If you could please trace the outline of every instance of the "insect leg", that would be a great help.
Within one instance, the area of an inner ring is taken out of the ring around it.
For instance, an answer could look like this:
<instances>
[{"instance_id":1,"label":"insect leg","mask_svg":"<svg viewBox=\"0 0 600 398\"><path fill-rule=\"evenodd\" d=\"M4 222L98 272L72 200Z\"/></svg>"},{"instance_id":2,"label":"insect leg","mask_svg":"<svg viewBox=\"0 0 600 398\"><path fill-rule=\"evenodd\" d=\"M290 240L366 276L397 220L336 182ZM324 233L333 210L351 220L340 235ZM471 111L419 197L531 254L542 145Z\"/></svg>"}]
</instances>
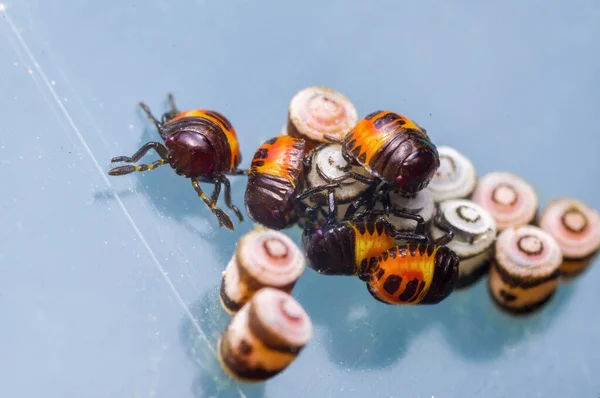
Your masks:
<instances>
[{"instance_id":1,"label":"insect leg","mask_svg":"<svg viewBox=\"0 0 600 398\"><path fill-rule=\"evenodd\" d=\"M141 102L140 101L139 105L146 115L149 120L153 122L162 138L166 138L163 136L162 129L162 125L153 115L150 109L145 103Z\"/></svg>"},{"instance_id":2,"label":"insect leg","mask_svg":"<svg viewBox=\"0 0 600 398\"><path fill-rule=\"evenodd\" d=\"M323 137L325 140L331 143L340 144L342 143L342 140L337 138L330 135L325 134Z\"/></svg>"},{"instance_id":3,"label":"insect leg","mask_svg":"<svg viewBox=\"0 0 600 398\"><path fill-rule=\"evenodd\" d=\"M334 188L340 188L340 183L352 177L352 173L347 173L337 178L333 179L330 183L310 188L304 191L304 192L297 196L297 200L303 200L310 196L323 191L328 191Z\"/></svg>"},{"instance_id":4,"label":"insect leg","mask_svg":"<svg viewBox=\"0 0 600 398\"><path fill-rule=\"evenodd\" d=\"M362 210L354 213L354 214L353 218L358 219L362 219L366 217L378 216L382 216L387 214L384 210L374 209L368 209L366 210Z\"/></svg>"},{"instance_id":5,"label":"insect leg","mask_svg":"<svg viewBox=\"0 0 600 398\"><path fill-rule=\"evenodd\" d=\"M362 175L355 172L349 172L350 177L343 176L337 178L347 177L343 179L345 179L352 178L364 184L369 185L370 185L376 181L376 179L372 177L367 177ZM336 182L337 179L332 180Z\"/></svg>"},{"instance_id":6,"label":"insect leg","mask_svg":"<svg viewBox=\"0 0 600 398\"><path fill-rule=\"evenodd\" d=\"M357 210L367 203L368 199L365 197L361 197L351 202L346 211L344 215L344 219L357 218L359 218L355 215L358 214Z\"/></svg>"},{"instance_id":7,"label":"insect leg","mask_svg":"<svg viewBox=\"0 0 600 398\"><path fill-rule=\"evenodd\" d=\"M235 176L242 175L246 175L248 174L248 170L246 169L238 169L236 168L226 173L226 174Z\"/></svg>"},{"instance_id":8,"label":"insect leg","mask_svg":"<svg viewBox=\"0 0 600 398\"><path fill-rule=\"evenodd\" d=\"M169 105L171 109L170 109L172 113L176 114L180 113L175 103L174 97L172 93L169 93L168 95L168 99Z\"/></svg>"},{"instance_id":9,"label":"insect leg","mask_svg":"<svg viewBox=\"0 0 600 398\"><path fill-rule=\"evenodd\" d=\"M161 159L149 164L143 164L135 166L133 165L128 165L113 168L107 173L112 176L117 176L129 174L138 171L138 172L149 171L154 169L167 163L167 160Z\"/></svg>"},{"instance_id":10,"label":"insect leg","mask_svg":"<svg viewBox=\"0 0 600 398\"><path fill-rule=\"evenodd\" d=\"M162 144L158 142L148 142L139 149L135 154L130 157L124 156L115 157L111 159L111 163L124 162L129 163L133 163L139 161L149 150L154 149L159 155L162 159L166 160L168 155L168 149Z\"/></svg>"},{"instance_id":11,"label":"insect leg","mask_svg":"<svg viewBox=\"0 0 600 398\"><path fill-rule=\"evenodd\" d=\"M417 225L415 229L415 233L421 235L425 235L425 222L422 216L418 214L411 213L398 209L392 207L389 191L385 191L385 193L383 196L382 201L386 214L391 214L396 217L408 219L416 221Z\"/></svg>"},{"instance_id":12,"label":"insect leg","mask_svg":"<svg viewBox=\"0 0 600 398\"><path fill-rule=\"evenodd\" d=\"M213 193L211 195L211 200L216 203L218 200L220 194L221 188L221 182L217 180L218 181L213 181L214 185Z\"/></svg>"},{"instance_id":13,"label":"insect leg","mask_svg":"<svg viewBox=\"0 0 600 398\"><path fill-rule=\"evenodd\" d=\"M225 188L225 200L226 206L232 210L236 215L240 222L244 221L243 220L243 216L239 209L232 203L231 192L231 186L230 181L223 175L221 175L217 177L218 181L222 182L224 184Z\"/></svg>"},{"instance_id":14,"label":"insect leg","mask_svg":"<svg viewBox=\"0 0 600 398\"><path fill-rule=\"evenodd\" d=\"M450 224L445 220L438 211L438 215L433 220L434 225L445 233L433 242L436 244L442 246L447 244L453 239L454 235L454 230Z\"/></svg>"},{"instance_id":15,"label":"insect leg","mask_svg":"<svg viewBox=\"0 0 600 398\"><path fill-rule=\"evenodd\" d=\"M175 117L180 113L176 106L173 94L169 92L168 97L169 106L170 110L164 114L163 114L162 118L162 122L163 124L167 122Z\"/></svg>"},{"instance_id":16,"label":"insect leg","mask_svg":"<svg viewBox=\"0 0 600 398\"><path fill-rule=\"evenodd\" d=\"M200 186L199 182L197 178L192 178L191 181L193 187L198 195L211 210L218 220L220 226L224 226L230 230L234 230L234 226L233 223L227 214L216 206L215 202L210 198L205 195Z\"/></svg>"},{"instance_id":17,"label":"insect leg","mask_svg":"<svg viewBox=\"0 0 600 398\"><path fill-rule=\"evenodd\" d=\"M339 187L339 183L329 183L331 184L326 184L308 189L301 193L302 194L297 195L295 199L298 201L301 201L317 193Z\"/></svg>"},{"instance_id":18,"label":"insect leg","mask_svg":"<svg viewBox=\"0 0 600 398\"><path fill-rule=\"evenodd\" d=\"M418 214L409 213L398 209L390 209L389 212L393 215L397 217L413 220L417 222L417 225L415 229L415 233L423 235L425 232L425 222L422 216Z\"/></svg>"},{"instance_id":19,"label":"insect leg","mask_svg":"<svg viewBox=\"0 0 600 398\"><path fill-rule=\"evenodd\" d=\"M314 155L317 151L317 149L319 149L321 148L323 144L321 144L315 148L315 150L311 151L303 160L303 165L306 170L310 170L312 163L312 162Z\"/></svg>"},{"instance_id":20,"label":"insect leg","mask_svg":"<svg viewBox=\"0 0 600 398\"><path fill-rule=\"evenodd\" d=\"M385 209L374 209L375 206L378 201L382 201L382 197L379 192L375 192L377 186L372 185L369 189L362 194L360 199L360 203L357 201L351 204L348 210L349 211L352 206L356 206L354 210L355 212L353 217L359 219L364 218L364 217L390 215ZM356 212L361 206L366 206L363 210Z\"/></svg>"},{"instance_id":21,"label":"insect leg","mask_svg":"<svg viewBox=\"0 0 600 398\"><path fill-rule=\"evenodd\" d=\"M426 235L413 232L398 231L388 220L383 217L378 218L378 222L381 222L384 226L388 234L392 236L397 240L404 240L408 242L427 243L428 239Z\"/></svg>"}]
</instances>

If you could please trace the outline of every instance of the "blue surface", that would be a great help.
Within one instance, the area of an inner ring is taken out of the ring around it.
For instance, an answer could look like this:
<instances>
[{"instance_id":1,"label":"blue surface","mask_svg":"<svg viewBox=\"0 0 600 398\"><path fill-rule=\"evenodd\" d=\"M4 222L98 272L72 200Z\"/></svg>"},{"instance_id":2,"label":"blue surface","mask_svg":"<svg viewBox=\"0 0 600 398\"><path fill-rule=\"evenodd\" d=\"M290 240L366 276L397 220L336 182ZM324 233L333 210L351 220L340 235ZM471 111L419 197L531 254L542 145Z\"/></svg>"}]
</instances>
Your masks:
<instances>
[{"instance_id":1,"label":"blue surface","mask_svg":"<svg viewBox=\"0 0 600 398\"><path fill-rule=\"evenodd\" d=\"M436 144L454 146L472 159L479 173L506 169L527 178L538 191L542 204L556 197L575 196L600 209L600 169L597 113L600 108L600 6L596 0L574 2L508 1L486 6L478 2L306 1L299 2L263 1L42 1L9 1L0 24L0 105L3 110L0 139L0 222L0 396L5 397L285 397L596 397L600 392L600 324L598 317L600 266L597 259L584 276L562 287L541 312L526 318L509 317L492 306L484 281L434 307L399 308L379 305L358 280L317 276L308 269L293 292L315 321L315 335L309 346L284 373L263 385L248 386L230 382L215 363L214 348L217 336L227 320L216 297L220 275L240 236L253 227L247 220L232 233L215 227L217 223L186 181L166 167L136 176L107 178L110 157L130 154L157 135L135 106L142 99L158 114L166 109L165 93L173 91L181 108L211 108L226 114L239 133L245 168L260 142L278 134L285 121L289 98L305 86L326 85L342 92L356 104L360 115L386 107L407 114L427 129ZM234 202L242 205L245 180L234 177ZM297 240L299 229L289 231Z\"/></svg>"}]
</instances>

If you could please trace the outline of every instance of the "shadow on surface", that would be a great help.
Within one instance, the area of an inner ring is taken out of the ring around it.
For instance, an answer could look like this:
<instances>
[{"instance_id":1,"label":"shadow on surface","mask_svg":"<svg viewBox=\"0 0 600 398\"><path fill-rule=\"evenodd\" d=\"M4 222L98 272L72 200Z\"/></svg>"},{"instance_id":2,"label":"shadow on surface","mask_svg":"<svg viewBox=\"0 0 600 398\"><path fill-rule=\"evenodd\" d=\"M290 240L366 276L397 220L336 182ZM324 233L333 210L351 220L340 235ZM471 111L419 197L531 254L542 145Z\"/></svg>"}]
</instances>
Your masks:
<instances>
[{"instance_id":1,"label":"shadow on surface","mask_svg":"<svg viewBox=\"0 0 600 398\"><path fill-rule=\"evenodd\" d=\"M229 377L222 368L215 354L218 340L222 331L224 330L231 318L223 309L219 301L218 286L214 286L208 290L203 297L192 305L190 309L200 328L201 332L195 327L187 316L183 321L180 334L182 343L189 358L198 367L198 373L192 386L193 393L197 398L212 397L237 397L260 398L264 396L265 389L264 384L244 384L236 381Z\"/></svg>"},{"instance_id":2,"label":"shadow on surface","mask_svg":"<svg viewBox=\"0 0 600 398\"><path fill-rule=\"evenodd\" d=\"M390 366L405 355L412 340L428 327L441 328L450 346L459 354L468 359L478 361L491 361L500 356L506 348L528 338L535 338L547 328L569 300L575 288L573 283L563 283L549 302L539 310L527 316L514 316L499 309L489 296L486 276L469 288L458 291L439 304L431 306L388 306L374 300L367 291L363 282L351 277L335 277L319 275L308 268L296 293L315 323L327 329L328 335L325 342L332 362L347 370L374 370Z\"/></svg>"},{"instance_id":3,"label":"shadow on surface","mask_svg":"<svg viewBox=\"0 0 600 398\"><path fill-rule=\"evenodd\" d=\"M502 355L505 350L528 338L536 338L547 329L564 308L570 299L575 287L571 284L561 284L551 299L541 308L537 311L527 315L513 315L501 309L495 304L490 296L487 285L488 281L486 276L471 288L464 291L455 292L448 300L448 304L444 310L437 313L436 320L445 331L445 336L450 346L460 354L469 359L480 361L490 361Z\"/></svg>"},{"instance_id":4,"label":"shadow on surface","mask_svg":"<svg viewBox=\"0 0 600 398\"><path fill-rule=\"evenodd\" d=\"M325 342L332 362L345 369L356 370L368 369L373 370L386 367L394 363L406 353L410 341L434 319L429 316L425 316L420 312L423 308L389 306L378 302L368 293L365 283L356 278L320 275L308 268L302 278L302 283L295 292L315 324L326 328L328 333Z\"/></svg>"}]
</instances>

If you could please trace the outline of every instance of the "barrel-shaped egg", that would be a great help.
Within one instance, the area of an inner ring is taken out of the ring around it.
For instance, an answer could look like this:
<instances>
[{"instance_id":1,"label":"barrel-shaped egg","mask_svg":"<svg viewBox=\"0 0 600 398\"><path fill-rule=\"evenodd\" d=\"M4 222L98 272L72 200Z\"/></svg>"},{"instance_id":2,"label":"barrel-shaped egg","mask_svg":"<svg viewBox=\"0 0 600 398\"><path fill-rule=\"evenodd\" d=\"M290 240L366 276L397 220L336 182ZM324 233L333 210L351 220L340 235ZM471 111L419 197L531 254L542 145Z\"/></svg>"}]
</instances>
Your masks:
<instances>
[{"instance_id":1,"label":"barrel-shaped egg","mask_svg":"<svg viewBox=\"0 0 600 398\"><path fill-rule=\"evenodd\" d=\"M435 207L433 200L430 194L427 190L422 190L411 196L405 196L396 192L390 192L390 199L393 210L402 212L388 215L389 222L399 231L414 232L418 224L415 220L402 215L402 213L412 215L416 215L422 217L426 231L434 215ZM375 209L382 209L380 202Z\"/></svg>"},{"instance_id":2,"label":"barrel-shaped egg","mask_svg":"<svg viewBox=\"0 0 600 398\"><path fill-rule=\"evenodd\" d=\"M460 259L459 276L457 283L457 288L462 288L470 285L477 281L487 270L497 233L495 219L484 209L470 200L460 199L444 201L439 204L434 220L430 228L430 235L434 240L443 239L451 236L451 239L443 243L457 254ZM448 235L451 230L452 235Z\"/></svg>"},{"instance_id":3,"label":"barrel-shaped egg","mask_svg":"<svg viewBox=\"0 0 600 398\"><path fill-rule=\"evenodd\" d=\"M480 178L474 191L472 197L472 201L476 203L488 211L496 220L498 232L501 232L506 229L511 227L530 224L534 219L536 215L538 207L538 200L537 195L531 185L522 178L514 174L507 172L491 172Z\"/></svg>"},{"instance_id":4,"label":"barrel-shaped egg","mask_svg":"<svg viewBox=\"0 0 600 398\"><path fill-rule=\"evenodd\" d=\"M241 238L234 253L223 274L220 292L221 302L225 310L231 314L237 311L252 298L257 291L266 287L275 288L290 293L305 268L305 256L297 245L287 236L281 232L267 229L258 229L248 233Z\"/></svg>"},{"instance_id":5,"label":"barrel-shaped egg","mask_svg":"<svg viewBox=\"0 0 600 398\"><path fill-rule=\"evenodd\" d=\"M350 205L355 202L360 200L362 196L369 187L368 183L359 181L355 178L347 178L348 173L355 173L359 176L370 177L369 173L363 168L359 166L349 164L343 156L341 144L321 144L307 158L307 166L305 173L306 189L313 189L330 184L341 177L345 178L339 182L339 187L332 190L336 207L338 221L341 221L352 218L352 213L346 217L346 213ZM312 207L320 207L327 211L329 206L329 190L314 194L304 201Z\"/></svg>"},{"instance_id":6,"label":"barrel-shaped egg","mask_svg":"<svg viewBox=\"0 0 600 398\"><path fill-rule=\"evenodd\" d=\"M473 163L463 154L454 148L447 146L439 146L438 149L440 164L427 188L434 202L437 203L453 199L466 199L470 197L477 183L477 175Z\"/></svg>"},{"instance_id":7,"label":"barrel-shaped egg","mask_svg":"<svg viewBox=\"0 0 600 398\"><path fill-rule=\"evenodd\" d=\"M289 105L287 134L293 137L304 139L309 152L321 143L331 142L327 139L327 135L336 140L342 140L345 136L356 124L358 120L357 110L349 99L339 92L326 87L307 87L294 95Z\"/></svg>"},{"instance_id":8,"label":"barrel-shaped egg","mask_svg":"<svg viewBox=\"0 0 600 398\"><path fill-rule=\"evenodd\" d=\"M535 226L526 225L507 229L498 235L495 246L495 252L489 276L489 288L494 299L501 307L515 313L526 313L536 310L549 300L554 293L560 281L562 257L561 249L556 241L550 234Z\"/></svg>"},{"instance_id":9,"label":"barrel-shaped egg","mask_svg":"<svg viewBox=\"0 0 600 398\"><path fill-rule=\"evenodd\" d=\"M563 198L549 203L540 216L539 226L554 237L561 248L563 255L563 263L561 267L564 275L570 276L578 274L589 264L600 248L600 216L598 212L579 200L568 198Z\"/></svg>"},{"instance_id":10,"label":"barrel-shaped egg","mask_svg":"<svg viewBox=\"0 0 600 398\"><path fill-rule=\"evenodd\" d=\"M249 302L243 306L241 310L232 317L231 321L223 332L218 343L218 357L221 364L230 376L238 380L246 382L263 382L275 376L288 367L296 358L312 337L312 323L308 315L300 304L288 294L280 290L271 288L263 288L257 292Z\"/></svg>"}]
</instances>

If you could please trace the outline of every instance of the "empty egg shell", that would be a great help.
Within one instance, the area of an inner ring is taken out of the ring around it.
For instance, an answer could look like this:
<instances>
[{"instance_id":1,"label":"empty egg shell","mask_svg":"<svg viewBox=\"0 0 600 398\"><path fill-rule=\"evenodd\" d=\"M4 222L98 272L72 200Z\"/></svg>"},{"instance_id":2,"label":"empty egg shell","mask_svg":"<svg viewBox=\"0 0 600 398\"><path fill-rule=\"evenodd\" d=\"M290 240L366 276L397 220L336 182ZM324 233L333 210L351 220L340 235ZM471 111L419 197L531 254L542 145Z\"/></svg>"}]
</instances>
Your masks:
<instances>
[{"instance_id":1,"label":"empty egg shell","mask_svg":"<svg viewBox=\"0 0 600 398\"><path fill-rule=\"evenodd\" d=\"M430 194L427 190L422 190L412 197L407 197L395 192L390 193L390 197L393 208L407 213L419 215L423 218L427 229L435 210L435 206ZM414 232L417 226L417 222L414 220L394 215L390 215L388 218L389 222L399 231ZM382 209L381 204L377 203L376 209Z\"/></svg>"},{"instance_id":2,"label":"empty egg shell","mask_svg":"<svg viewBox=\"0 0 600 398\"><path fill-rule=\"evenodd\" d=\"M428 187L426 188L430 193L434 202L437 203L453 199L464 199L469 198L475 188L477 181L477 175L472 162L460 152L453 148L446 146L439 146L438 151L440 162L440 166L437 170Z\"/></svg>"},{"instance_id":3,"label":"empty egg shell","mask_svg":"<svg viewBox=\"0 0 600 398\"><path fill-rule=\"evenodd\" d=\"M284 233L264 228L259 230L251 231L242 237L237 246L236 251L224 271L221 283L220 296L223 307L228 313L232 314L239 310L260 288L271 287L290 293L305 268L305 257L299 247L288 237Z\"/></svg>"},{"instance_id":4,"label":"empty egg shell","mask_svg":"<svg viewBox=\"0 0 600 398\"><path fill-rule=\"evenodd\" d=\"M466 287L477 281L487 270L497 232L495 220L485 209L469 200L457 199L443 202L439 204L436 214L430 228L430 236L435 240L442 238L449 226L454 233L452 239L444 244L457 254L460 260L457 288Z\"/></svg>"},{"instance_id":5,"label":"empty egg shell","mask_svg":"<svg viewBox=\"0 0 600 398\"><path fill-rule=\"evenodd\" d=\"M561 267L564 275L572 276L582 271L589 263L598 251L600 247L600 217L597 211L578 200L570 198L564 198L550 202L542 213L539 222L539 226L554 237L561 248L563 255L563 263Z\"/></svg>"},{"instance_id":6,"label":"empty egg shell","mask_svg":"<svg viewBox=\"0 0 600 398\"><path fill-rule=\"evenodd\" d=\"M349 165L342 155L341 144L323 144L316 148L309 156L309 167L306 171L306 180L308 189L329 184L335 179L344 176L349 172L353 172L366 177L370 177L370 174L363 167ZM338 220L342 221L350 203L358 199L365 191L368 187L368 185L353 178L350 178L340 182L340 187L334 190L335 200L337 207ZM307 199L307 203L312 206L320 206L327 210L328 196L327 198L327 191L314 195Z\"/></svg>"},{"instance_id":7,"label":"empty egg shell","mask_svg":"<svg viewBox=\"0 0 600 398\"><path fill-rule=\"evenodd\" d=\"M287 133L291 136L304 139L308 150L314 149L319 143L329 142L325 137L326 135L340 140L357 124L358 118L357 111L351 101L340 93L325 87L308 87L298 92L291 100L289 106Z\"/></svg>"},{"instance_id":8,"label":"empty egg shell","mask_svg":"<svg viewBox=\"0 0 600 398\"><path fill-rule=\"evenodd\" d=\"M560 267L562 260L561 250L555 239L548 233L537 227L526 225L507 229L498 235L495 246L495 252L490 270L489 287L492 296L499 306L512 312L523 313L534 311L550 299L559 283L561 274Z\"/></svg>"},{"instance_id":9,"label":"empty egg shell","mask_svg":"<svg viewBox=\"0 0 600 398\"><path fill-rule=\"evenodd\" d=\"M231 321L222 334L218 343L218 357L221 364L228 374L235 379L246 382L262 382L277 375L292 363L312 337L312 323L308 315L299 303L288 294L280 290L271 288L263 288L256 293L251 300L246 304L232 317Z\"/></svg>"}]
</instances>

